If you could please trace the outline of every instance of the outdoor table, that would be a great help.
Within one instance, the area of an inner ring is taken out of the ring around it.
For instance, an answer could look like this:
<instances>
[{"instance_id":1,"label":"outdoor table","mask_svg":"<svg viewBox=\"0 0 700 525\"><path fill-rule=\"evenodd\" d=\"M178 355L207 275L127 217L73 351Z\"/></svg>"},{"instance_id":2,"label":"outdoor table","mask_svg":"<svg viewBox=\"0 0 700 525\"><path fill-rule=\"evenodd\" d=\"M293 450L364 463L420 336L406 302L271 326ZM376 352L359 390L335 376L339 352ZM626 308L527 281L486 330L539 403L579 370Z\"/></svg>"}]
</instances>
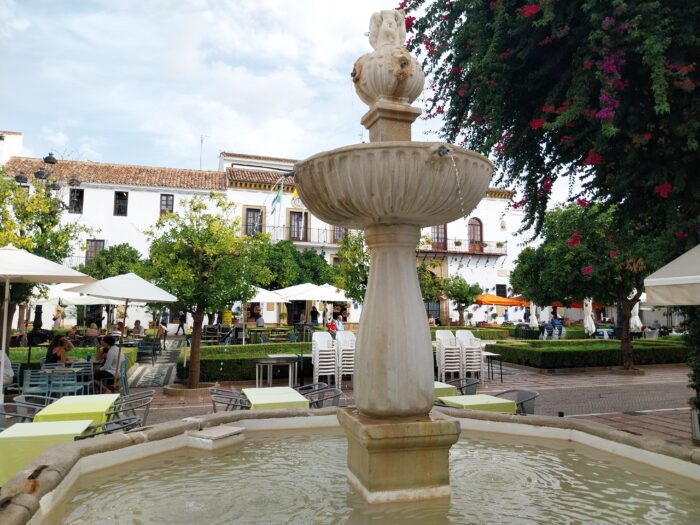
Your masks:
<instances>
[{"instance_id":1,"label":"outdoor table","mask_svg":"<svg viewBox=\"0 0 700 525\"><path fill-rule=\"evenodd\" d=\"M251 410L278 409L292 409L296 408L309 409L309 400L292 388L288 387L271 387L269 388L243 388L242 393L247 397L251 404Z\"/></svg>"},{"instance_id":2,"label":"outdoor table","mask_svg":"<svg viewBox=\"0 0 700 525\"><path fill-rule=\"evenodd\" d=\"M48 447L73 441L75 437L83 433L92 422L86 418L82 420L36 423L17 423L0 433L0 485L4 484Z\"/></svg>"},{"instance_id":3,"label":"outdoor table","mask_svg":"<svg viewBox=\"0 0 700 525\"><path fill-rule=\"evenodd\" d=\"M445 396L458 396L458 390L456 386L441 382L435 380L434 385L434 397L439 398Z\"/></svg>"},{"instance_id":4,"label":"outdoor table","mask_svg":"<svg viewBox=\"0 0 700 525\"><path fill-rule=\"evenodd\" d=\"M516 413L516 403L512 400L484 394L477 394L473 395L451 396L439 397L438 399L447 406L466 409L499 412L514 414Z\"/></svg>"},{"instance_id":5,"label":"outdoor table","mask_svg":"<svg viewBox=\"0 0 700 525\"><path fill-rule=\"evenodd\" d=\"M64 396L41 410L34 417L34 422L63 421L72 421L89 419L92 424L98 424L106 421L106 413L110 410L114 403L119 398L119 394L99 394L93 395Z\"/></svg>"},{"instance_id":6,"label":"outdoor table","mask_svg":"<svg viewBox=\"0 0 700 525\"><path fill-rule=\"evenodd\" d=\"M267 371L267 383L270 388L272 385L272 372L274 366L287 366L289 375L289 387L295 386L296 382L296 369L298 358L295 354L270 354L267 358L258 360L256 362L256 388L261 388L266 369Z\"/></svg>"},{"instance_id":7,"label":"outdoor table","mask_svg":"<svg viewBox=\"0 0 700 525\"><path fill-rule=\"evenodd\" d=\"M482 355L486 358L487 364L487 377L492 381L494 377L494 371L493 360L497 360L499 362L500 378L500 382L503 383L502 362L502 358L500 354L484 351L483 350Z\"/></svg>"}]
</instances>

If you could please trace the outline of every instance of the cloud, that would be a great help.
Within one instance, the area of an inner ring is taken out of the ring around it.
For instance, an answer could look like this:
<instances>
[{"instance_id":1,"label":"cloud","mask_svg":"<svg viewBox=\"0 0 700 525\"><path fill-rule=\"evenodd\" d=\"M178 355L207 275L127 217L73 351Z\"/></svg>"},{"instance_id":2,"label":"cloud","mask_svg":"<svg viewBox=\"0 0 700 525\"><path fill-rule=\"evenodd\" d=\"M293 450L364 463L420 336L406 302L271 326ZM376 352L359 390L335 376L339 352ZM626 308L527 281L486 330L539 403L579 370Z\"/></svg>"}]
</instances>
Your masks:
<instances>
[{"instance_id":1,"label":"cloud","mask_svg":"<svg viewBox=\"0 0 700 525\"><path fill-rule=\"evenodd\" d=\"M43 138L53 145L59 147L64 147L68 142L68 137L64 132L56 131L50 128L45 127L41 129Z\"/></svg>"}]
</instances>

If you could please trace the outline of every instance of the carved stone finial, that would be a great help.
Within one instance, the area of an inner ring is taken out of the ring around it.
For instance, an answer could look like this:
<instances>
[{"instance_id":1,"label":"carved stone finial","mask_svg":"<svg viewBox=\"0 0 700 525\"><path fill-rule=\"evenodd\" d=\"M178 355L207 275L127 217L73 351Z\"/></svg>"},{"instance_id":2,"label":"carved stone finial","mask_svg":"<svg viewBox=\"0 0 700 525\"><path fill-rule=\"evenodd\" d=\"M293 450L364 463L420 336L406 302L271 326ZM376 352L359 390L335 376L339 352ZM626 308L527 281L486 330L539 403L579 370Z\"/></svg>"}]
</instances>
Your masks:
<instances>
[{"instance_id":1,"label":"carved stone finial","mask_svg":"<svg viewBox=\"0 0 700 525\"><path fill-rule=\"evenodd\" d=\"M425 79L422 69L416 60L403 45L406 36L404 11L384 10L372 15L370 22L370 43L375 50L359 58L355 64L352 75L357 94L370 107L382 98L411 103L419 96L422 91Z\"/></svg>"}]
</instances>

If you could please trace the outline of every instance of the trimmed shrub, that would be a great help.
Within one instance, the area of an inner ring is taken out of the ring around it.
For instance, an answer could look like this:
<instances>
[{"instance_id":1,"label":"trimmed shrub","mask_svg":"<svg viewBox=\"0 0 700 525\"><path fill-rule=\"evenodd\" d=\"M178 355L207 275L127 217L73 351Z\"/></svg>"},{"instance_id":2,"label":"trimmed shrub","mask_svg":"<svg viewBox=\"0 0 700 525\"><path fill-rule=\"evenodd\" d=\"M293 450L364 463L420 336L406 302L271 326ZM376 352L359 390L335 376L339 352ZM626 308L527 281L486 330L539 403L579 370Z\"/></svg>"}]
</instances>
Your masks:
<instances>
[{"instance_id":1,"label":"trimmed shrub","mask_svg":"<svg viewBox=\"0 0 700 525\"><path fill-rule=\"evenodd\" d=\"M613 340L585 340L537 341L510 341L487 345L487 350L501 355L503 361L517 364L546 369L615 366L620 366L620 342ZM688 348L674 341L652 340L641 340L633 342L635 364L641 365L650 364L682 363L687 360Z\"/></svg>"},{"instance_id":2,"label":"trimmed shrub","mask_svg":"<svg viewBox=\"0 0 700 525\"><path fill-rule=\"evenodd\" d=\"M431 327L431 336L432 340L435 340L435 332L438 330L448 330L454 332L465 329L469 330L473 333L474 337L485 340L504 340L508 338L510 334L509 330L506 328L483 328L463 327L453 326L445 326Z\"/></svg>"}]
</instances>

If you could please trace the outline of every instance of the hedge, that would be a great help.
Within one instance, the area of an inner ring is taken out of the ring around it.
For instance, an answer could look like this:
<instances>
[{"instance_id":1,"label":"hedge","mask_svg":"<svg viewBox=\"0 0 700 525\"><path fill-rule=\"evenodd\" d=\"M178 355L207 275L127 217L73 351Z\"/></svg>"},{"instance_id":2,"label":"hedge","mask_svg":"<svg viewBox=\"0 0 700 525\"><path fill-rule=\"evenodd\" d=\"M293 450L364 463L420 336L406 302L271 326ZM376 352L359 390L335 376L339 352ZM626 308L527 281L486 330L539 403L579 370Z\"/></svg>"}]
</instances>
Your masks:
<instances>
[{"instance_id":1,"label":"hedge","mask_svg":"<svg viewBox=\"0 0 700 525\"><path fill-rule=\"evenodd\" d=\"M285 354L296 355L302 353L310 357L311 351L311 343L307 342L299 343L269 343L245 345L205 346L200 349L200 380L204 382L251 380L255 380L255 362L259 359L264 358L271 354ZM177 364L177 376L183 380L185 376L184 363L185 352L189 360L189 346L181 351ZM274 367L274 377L286 377L287 367ZM310 375L312 371L310 361L304 360L304 375Z\"/></svg>"},{"instance_id":2,"label":"hedge","mask_svg":"<svg viewBox=\"0 0 700 525\"><path fill-rule=\"evenodd\" d=\"M500 354L504 362L512 363L545 369L615 366L620 366L620 342L613 340L565 340L544 341L537 340L533 341L510 341L487 345L485 350ZM688 347L674 341L652 340L640 340L633 343L635 364L642 365L650 364L683 363L687 361Z\"/></svg>"},{"instance_id":3,"label":"hedge","mask_svg":"<svg viewBox=\"0 0 700 525\"><path fill-rule=\"evenodd\" d=\"M431 327L431 332L432 340L435 340L435 332L438 330L448 330L454 332L457 330L470 330L476 338L487 340L503 340L508 339L510 333L507 328L483 328L461 327L454 325L450 326L445 326Z\"/></svg>"}]
</instances>

